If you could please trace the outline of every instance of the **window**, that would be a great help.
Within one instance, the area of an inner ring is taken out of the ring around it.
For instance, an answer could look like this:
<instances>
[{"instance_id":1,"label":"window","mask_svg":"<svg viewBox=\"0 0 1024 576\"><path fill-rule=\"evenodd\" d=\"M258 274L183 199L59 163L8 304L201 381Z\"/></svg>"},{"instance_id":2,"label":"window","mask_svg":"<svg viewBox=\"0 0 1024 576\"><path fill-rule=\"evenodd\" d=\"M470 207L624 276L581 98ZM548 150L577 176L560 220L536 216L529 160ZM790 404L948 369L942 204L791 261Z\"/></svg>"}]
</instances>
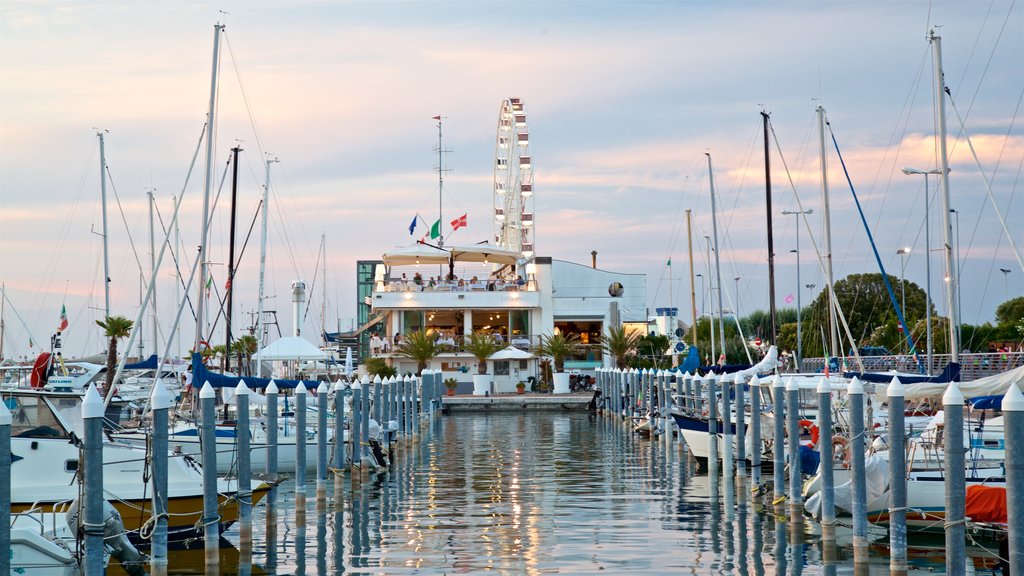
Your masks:
<instances>
[{"instance_id":1,"label":"window","mask_svg":"<svg viewBox=\"0 0 1024 576\"><path fill-rule=\"evenodd\" d=\"M510 361L495 361L494 364L495 376L508 376L510 372Z\"/></svg>"},{"instance_id":2,"label":"window","mask_svg":"<svg viewBox=\"0 0 1024 576\"><path fill-rule=\"evenodd\" d=\"M4 400L12 415L11 436L29 438L68 438L69 436L44 399L32 396L13 396Z\"/></svg>"}]
</instances>

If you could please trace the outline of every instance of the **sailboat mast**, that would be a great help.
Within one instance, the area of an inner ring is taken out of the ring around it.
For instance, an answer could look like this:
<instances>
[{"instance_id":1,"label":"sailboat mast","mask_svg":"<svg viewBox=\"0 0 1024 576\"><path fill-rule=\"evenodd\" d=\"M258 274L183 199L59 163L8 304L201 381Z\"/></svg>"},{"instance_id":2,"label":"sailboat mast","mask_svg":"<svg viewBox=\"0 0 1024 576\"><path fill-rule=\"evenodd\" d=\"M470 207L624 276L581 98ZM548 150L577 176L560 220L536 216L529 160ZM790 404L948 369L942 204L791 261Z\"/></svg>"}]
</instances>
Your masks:
<instances>
[{"instance_id":1,"label":"sailboat mast","mask_svg":"<svg viewBox=\"0 0 1024 576\"><path fill-rule=\"evenodd\" d=\"M181 293L181 283L179 275L180 249L180 228L176 218L173 223L175 236L174 247L175 277L175 302L182 302ZM179 355L182 349L180 342L180 330L174 330L173 334L176 344L175 349ZM178 206L176 195L172 195L173 205Z\"/></svg>"},{"instance_id":2,"label":"sailboat mast","mask_svg":"<svg viewBox=\"0 0 1024 576\"><path fill-rule=\"evenodd\" d=\"M715 270L719 324L720 351L723 356L726 354L723 314L722 291L720 269L720 252L718 244L717 225L717 214L711 154L706 152L708 162L709 182L710 188L712 211L713 236L715 259Z\"/></svg>"},{"instance_id":3,"label":"sailboat mast","mask_svg":"<svg viewBox=\"0 0 1024 576\"><path fill-rule=\"evenodd\" d=\"M937 118L940 171L939 176L942 188L944 252L948 277L948 283L946 293L949 316L951 362L959 363L960 346L958 329L960 325L958 303L956 296L958 292L958 272L954 263L952 247L953 238L950 214L951 202L948 176L949 172L947 153L945 101L945 86L941 52L941 39L932 29L929 34L929 39L933 46L936 85Z\"/></svg>"},{"instance_id":4,"label":"sailboat mast","mask_svg":"<svg viewBox=\"0 0 1024 576\"><path fill-rule=\"evenodd\" d=\"M96 132L99 139L100 159L101 191L101 203L102 225L104 275L104 317L110 317L110 282L108 244L107 206L106 197L106 172L104 132Z\"/></svg>"},{"instance_id":5,"label":"sailboat mast","mask_svg":"<svg viewBox=\"0 0 1024 576\"><path fill-rule=\"evenodd\" d=\"M4 317L5 307L5 300L0 297L0 360L4 360L4 355L5 325ZM0 283L0 292L4 291L5 286Z\"/></svg>"},{"instance_id":6,"label":"sailboat mast","mask_svg":"<svg viewBox=\"0 0 1024 576\"><path fill-rule=\"evenodd\" d=\"M770 320L770 340L771 344L777 344L777 322L775 276L774 257L773 226L772 197L770 169L769 132L769 116L763 109L761 113L763 121L765 174L767 233L769 296Z\"/></svg>"},{"instance_id":7,"label":"sailboat mast","mask_svg":"<svg viewBox=\"0 0 1024 576\"><path fill-rule=\"evenodd\" d=\"M236 146L232 150L232 185L229 236L229 253L227 271L225 329L225 371L230 371L233 310L233 279L235 268L235 247L237 200L237 184L240 147Z\"/></svg>"},{"instance_id":8,"label":"sailboat mast","mask_svg":"<svg viewBox=\"0 0 1024 576\"><path fill-rule=\"evenodd\" d=\"M825 258L826 303L828 310L830 342L831 350L825 350L825 357L837 356L840 352L838 340L838 319L835 312L833 288L833 279L832 238L831 234L829 192L827 173L827 157L825 139L825 109L819 105L816 109L818 118L819 136L819 146L823 216L823 227Z\"/></svg>"},{"instance_id":9,"label":"sailboat mast","mask_svg":"<svg viewBox=\"0 0 1024 576\"><path fill-rule=\"evenodd\" d=\"M264 345L263 339L264 325L264 314L263 307L265 286L264 286L266 262L269 196L270 182L270 171L271 165L276 159L266 159L265 183L263 189L262 211L261 218L261 236L258 295L258 307L256 324L257 351L255 356L256 370L256 377L262 377L262 367L260 355L260 350Z\"/></svg>"},{"instance_id":10,"label":"sailboat mast","mask_svg":"<svg viewBox=\"0 0 1024 576\"><path fill-rule=\"evenodd\" d=\"M696 333L697 315L695 297L695 280L693 260L692 231L691 210L687 208L686 214L688 241L689 267L690 275L691 317L691 344L696 344Z\"/></svg>"},{"instance_id":11,"label":"sailboat mast","mask_svg":"<svg viewBox=\"0 0 1024 576\"><path fill-rule=\"evenodd\" d=\"M154 287L151 299L151 318L153 333L153 346L154 352L158 352L160 348L158 342L157 307L155 280L157 277L157 271L155 245L154 216L154 195L152 189L147 192L149 200L149 223L151 258L151 276L154 281Z\"/></svg>"},{"instance_id":12,"label":"sailboat mast","mask_svg":"<svg viewBox=\"0 0 1024 576\"><path fill-rule=\"evenodd\" d=\"M443 163L442 132L442 123L441 116L436 117L438 124L438 165L439 187L439 229L438 246L444 246L443 228L443 172L444 174Z\"/></svg>"},{"instance_id":13,"label":"sailboat mast","mask_svg":"<svg viewBox=\"0 0 1024 576\"><path fill-rule=\"evenodd\" d=\"M200 352L200 344L204 339L203 328L205 301L205 287L208 277L207 244L209 221L209 207L213 181L213 149L215 142L215 118L219 60L219 44L220 34L226 26L216 23L215 28L210 94L207 119L205 169L199 253L200 280L197 284L196 328L194 352Z\"/></svg>"},{"instance_id":14,"label":"sailboat mast","mask_svg":"<svg viewBox=\"0 0 1024 576\"><path fill-rule=\"evenodd\" d=\"M327 293L326 272L327 268L326 263L326 234L322 232L321 241L322 265L322 290L321 331L324 338L326 338L326 309Z\"/></svg>"}]
</instances>

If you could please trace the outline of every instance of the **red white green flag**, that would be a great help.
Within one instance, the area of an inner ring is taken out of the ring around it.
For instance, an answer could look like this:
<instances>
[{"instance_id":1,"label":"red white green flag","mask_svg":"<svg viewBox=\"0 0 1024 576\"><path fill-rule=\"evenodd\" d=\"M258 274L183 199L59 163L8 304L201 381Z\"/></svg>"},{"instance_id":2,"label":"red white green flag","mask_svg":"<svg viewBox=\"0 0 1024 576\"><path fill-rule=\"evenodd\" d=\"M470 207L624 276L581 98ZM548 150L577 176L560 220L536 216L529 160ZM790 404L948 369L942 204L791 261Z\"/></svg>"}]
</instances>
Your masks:
<instances>
[{"instance_id":1,"label":"red white green flag","mask_svg":"<svg viewBox=\"0 0 1024 576\"><path fill-rule=\"evenodd\" d=\"M66 307L62 304L62 309L60 314L58 332L65 330L68 326L68 321L66 311Z\"/></svg>"}]
</instances>

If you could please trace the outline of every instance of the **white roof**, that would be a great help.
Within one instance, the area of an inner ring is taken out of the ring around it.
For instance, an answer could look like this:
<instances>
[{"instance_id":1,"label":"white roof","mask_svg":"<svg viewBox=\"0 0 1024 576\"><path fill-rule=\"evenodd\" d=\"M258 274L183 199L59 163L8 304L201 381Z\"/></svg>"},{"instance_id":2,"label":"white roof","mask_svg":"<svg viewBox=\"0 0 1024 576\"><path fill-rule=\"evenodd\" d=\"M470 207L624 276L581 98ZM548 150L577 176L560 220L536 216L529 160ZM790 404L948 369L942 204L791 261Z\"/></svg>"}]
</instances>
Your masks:
<instances>
[{"instance_id":1,"label":"white roof","mask_svg":"<svg viewBox=\"0 0 1024 576\"><path fill-rule=\"evenodd\" d=\"M531 359L535 357L533 354L510 346L495 353L488 358L491 360L512 360Z\"/></svg>"},{"instance_id":2,"label":"white roof","mask_svg":"<svg viewBox=\"0 0 1024 576\"><path fill-rule=\"evenodd\" d=\"M271 343L259 352L260 359L269 361L278 360L282 361L289 360L322 360L327 358L326 354L314 345L301 337L290 336L288 337L283 337Z\"/></svg>"},{"instance_id":3,"label":"white roof","mask_svg":"<svg viewBox=\"0 0 1024 576\"><path fill-rule=\"evenodd\" d=\"M421 264L444 264L448 262L451 255L448 251L436 248L425 244L419 243L409 246L394 248L384 253L382 259L386 266L397 266Z\"/></svg>"}]
</instances>

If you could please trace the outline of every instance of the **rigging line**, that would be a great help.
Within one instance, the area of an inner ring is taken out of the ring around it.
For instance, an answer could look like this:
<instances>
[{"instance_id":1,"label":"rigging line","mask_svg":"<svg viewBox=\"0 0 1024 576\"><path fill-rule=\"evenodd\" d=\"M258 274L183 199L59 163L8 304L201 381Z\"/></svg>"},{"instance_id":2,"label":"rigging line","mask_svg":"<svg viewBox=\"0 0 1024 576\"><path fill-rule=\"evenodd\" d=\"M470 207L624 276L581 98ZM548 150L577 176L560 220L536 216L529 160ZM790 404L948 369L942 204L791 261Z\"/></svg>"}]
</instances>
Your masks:
<instances>
[{"instance_id":1,"label":"rigging line","mask_svg":"<svg viewBox=\"0 0 1024 576\"><path fill-rule=\"evenodd\" d=\"M186 289L186 284L182 275L181 272L180 264L174 250L172 250L171 254L174 266L176 279L183 289ZM158 205L155 206L158 221L161 227L161 230L168 242L170 241L170 233L163 221L161 212ZM190 296L187 289L184 292L186 300L192 314L193 320L195 320L195 310L192 304Z\"/></svg>"},{"instance_id":2,"label":"rigging line","mask_svg":"<svg viewBox=\"0 0 1024 576\"><path fill-rule=\"evenodd\" d=\"M859 347L853 337L839 301L834 289L835 279L828 277L823 257L811 229L810 222L805 213L788 166L780 145L770 117L768 123L780 159L784 168L790 188L797 203L798 210L802 213L800 217L804 224L814 251L820 274L828 284L831 306L835 309L836 315L842 325L851 345L854 356L860 370L865 370L859 352Z\"/></svg>"},{"instance_id":3,"label":"rigging line","mask_svg":"<svg viewBox=\"0 0 1024 576\"><path fill-rule=\"evenodd\" d=\"M974 105L995 54L1000 41L1005 31L1014 7L1015 1L1010 3L1010 5L999 32L996 37L988 58L983 69L965 115L965 119L969 118ZM969 66L970 61L973 57L975 49L983 34L983 30L979 30L979 33L967 64L965 65L965 69ZM985 17L987 23L989 14L995 2L993 0Z\"/></svg>"},{"instance_id":4,"label":"rigging line","mask_svg":"<svg viewBox=\"0 0 1024 576\"><path fill-rule=\"evenodd\" d=\"M146 276L139 257L126 217L117 192L116 186L108 165L105 167L107 174L115 200L122 218L133 254L140 273L144 278Z\"/></svg>"},{"instance_id":5,"label":"rigging line","mask_svg":"<svg viewBox=\"0 0 1024 576\"><path fill-rule=\"evenodd\" d=\"M318 250L317 260L316 261L314 271L314 275L308 293L312 295L315 291L316 283L319 276L322 251ZM307 305L305 308L302 320L302 324L300 326L304 325L308 317L309 311L312 306Z\"/></svg>"},{"instance_id":6,"label":"rigging line","mask_svg":"<svg viewBox=\"0 0 1024 576\"><path fill-rule=\"evenodd\" d=\"M254 113L250 104L242 77L238 67L238 62L234 55L231 45L230 39L225 28L224 33L225 43L227 46L231 61L246 110L258 149L260 153L259 157L263 159L266 155L264 150L262 138L256 121Z\"/></svg>"},{"instance_id":7,"label":"rigging line","mask_svg":"<svg viewBox=\"0 0 1024 576\"><path fill-rule=\"evenodd\" d=\"M262 205L262 199L261 199L252 219L245 238L235 262L237 271L237 264L241 262L250 239ZM219 309L210 331L210 336L215 332L221 317L226 315L225 308L227 293L221 296L218 289L215 292L219 301ZM228 277L230 282L234 282L233 275L230 271L229 265Z\"/></svg>"},{"instance_id":8,"label":"rigging line","mask_svg":"<svg viewBox=\"0 0 1024 576\"><path fill-rule=\"evenodd\" d=\"M877 264L881 272L884 283L900 324L903 328L908 348L915 358L919 369L923 374L924 368L919 353L914 344L912 335L908 328L902 311L897 300L886 272L861 206L834 133L829 122L825 122L827 127L852 195L863 224Z\"/></svg>"},{"instance_id":9,"label":"rigging line","mask_svg":"<svg viewBox=\"0 0 1024 576\"><path fill-rule=\"evenodd\" d=\"M961 125L961 128L984 183L987 196L1000 222L1001 226L1021 270L1024 274L1024 259L1022 259L1021 253L1007 227L1005 220L992 192L991 185L974 147L972 140L961 115L950 92L947 87L946 92L949 97L950 103Z\"/></svg>"}]
</instances>

